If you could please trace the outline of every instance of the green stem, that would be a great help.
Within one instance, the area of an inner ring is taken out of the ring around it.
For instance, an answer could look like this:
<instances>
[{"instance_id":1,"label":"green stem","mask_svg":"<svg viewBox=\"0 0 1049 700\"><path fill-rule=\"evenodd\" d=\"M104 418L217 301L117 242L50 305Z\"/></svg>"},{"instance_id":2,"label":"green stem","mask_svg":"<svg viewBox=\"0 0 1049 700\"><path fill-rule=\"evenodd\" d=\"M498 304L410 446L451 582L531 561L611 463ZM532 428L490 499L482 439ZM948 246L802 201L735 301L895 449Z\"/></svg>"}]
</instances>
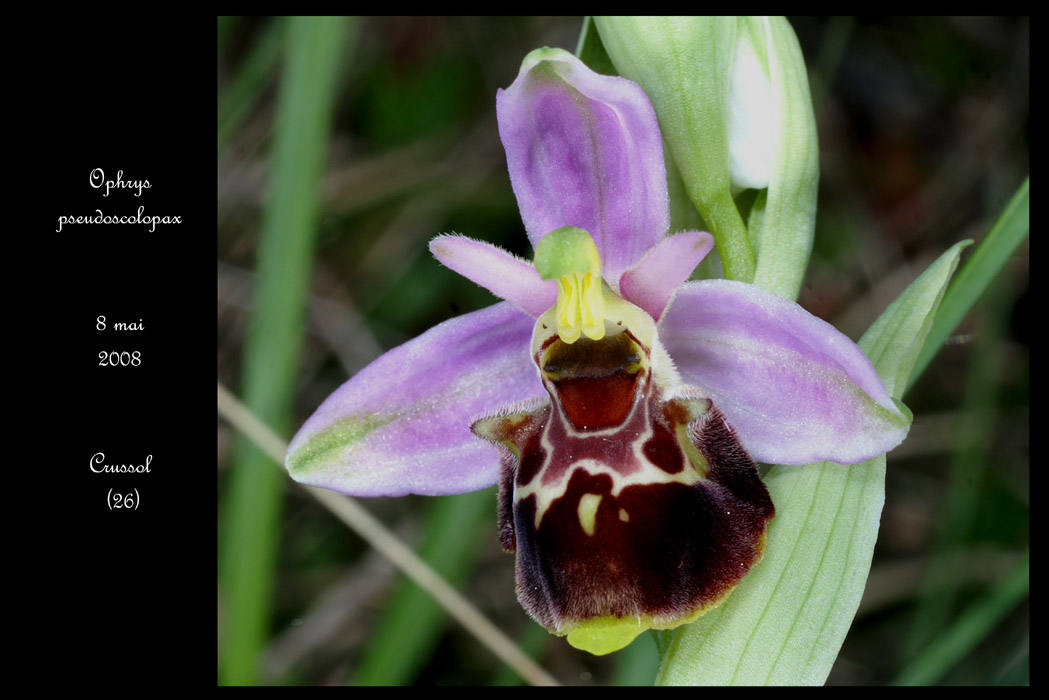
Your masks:
<instances>
[{"instance_id":1,"label":"green stem","mask_svg":"<svg viewBox=\"0 0 1049 700\"><path fill-rule=\"evenodd\" d=\"M698 201L699 192L693 194L693 200L714 236L717 249L722 261L723 268L726 279L751 283L754 279L756 267L755 253L748 238L747 229L737 208L727 190L713 201L705 202Z\"/></svg>"}]
</instances>

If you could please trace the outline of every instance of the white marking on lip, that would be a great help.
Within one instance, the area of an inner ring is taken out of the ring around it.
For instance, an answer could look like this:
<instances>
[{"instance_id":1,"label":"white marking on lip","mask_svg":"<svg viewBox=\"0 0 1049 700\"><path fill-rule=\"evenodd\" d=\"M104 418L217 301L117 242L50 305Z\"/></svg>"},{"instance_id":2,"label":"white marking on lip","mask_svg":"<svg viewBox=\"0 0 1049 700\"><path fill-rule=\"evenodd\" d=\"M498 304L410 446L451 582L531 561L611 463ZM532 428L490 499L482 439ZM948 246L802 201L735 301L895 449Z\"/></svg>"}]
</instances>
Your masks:
<instances>
[{"instance_id":1,"label":"white marking on lip","mask_svg":"<svg viewBox=\"0 0 1049 700\"><path fill-rule=\"evenodd\" d=\"M700 480L700 474L694 469L684 468L673 474L653 464L643 453L644 444L655 434L652 425L649 401L636 401L627 419L616 429L620 430L637 418L646 427L630 440L629 456L624 452L630 464L616 468L601 460L590 458L574 460L571 455L564 457L555 449L550 437L551 423L560 419L561 425L567 427L569 422L556 407L552 410L541 437L541 444L546 456L545 462L528 484L522 486L515 483L514 494L517 503L534 494L536 501L535 528L538 529L545 514L556 500L564 496L575 470L583 469L589 475L608 474L612 481L611 497L618 497L626 487L637 485L676 483L691 485ZM563 459L569 464L555 483L544 483L544 477L557 457ZM615 431L602 431L598 433L575 433L568 442L596 440L610 441L607 435ZM583 508L582 499L596 494L585 494L577 507ZM621 513L620 517L625 523L629 518L629 513L625 519ZM637 411L643 411L642 415L636 416ZM571 448L567 446L560 451Z\"/></svg>"}]
</instances>

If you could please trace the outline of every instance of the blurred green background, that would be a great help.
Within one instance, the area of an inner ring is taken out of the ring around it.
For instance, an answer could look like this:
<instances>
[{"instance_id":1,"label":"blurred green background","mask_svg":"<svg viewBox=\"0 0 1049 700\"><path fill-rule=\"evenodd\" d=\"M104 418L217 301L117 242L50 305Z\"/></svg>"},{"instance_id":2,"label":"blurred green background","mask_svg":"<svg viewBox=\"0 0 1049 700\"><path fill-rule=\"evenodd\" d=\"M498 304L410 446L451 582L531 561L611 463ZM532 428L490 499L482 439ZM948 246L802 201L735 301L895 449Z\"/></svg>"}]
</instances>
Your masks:
<instances>
[{"instance_id":1,"label":"blurred green background","mask_svg":"<svg viewBox=\"0 0 1049 700\"><path fill-rule=\"evenodd\" d=\"M452 231L489 241L530 259L496 129L494 93L512 82L526 53L540 45L574 49L582 18L424 18L299 19L220 16L218 23L218 378L287 440L327 395L377 355L448 318L495 302L491 294L435 263L425 245L434 235ZM797 18L790 18L808 62L820 138L821 179L814 255L799 303L856 339L894 297L946 248L962 238L981 239L1029 170L1029 20L1025 18ZM865 597L828 684L1027 684L1029 679L1029 607L1026 576L1016 584L1029 544L1029 253L1026 241L906 397L916 419L908 440L890 455L882 526ZM387 563L248 444L220 417L218 424L218 666L220 683L313 684L509 684L521 682ZM646 634L624 652L601 658L578 652L530 622L515 600L512 557L501 553L495 529L495 489L457 497L370 499L364 505L426 556L477 606L565 684L652 683L656 662L655 645Z\"/></svg>"}]
</instances>

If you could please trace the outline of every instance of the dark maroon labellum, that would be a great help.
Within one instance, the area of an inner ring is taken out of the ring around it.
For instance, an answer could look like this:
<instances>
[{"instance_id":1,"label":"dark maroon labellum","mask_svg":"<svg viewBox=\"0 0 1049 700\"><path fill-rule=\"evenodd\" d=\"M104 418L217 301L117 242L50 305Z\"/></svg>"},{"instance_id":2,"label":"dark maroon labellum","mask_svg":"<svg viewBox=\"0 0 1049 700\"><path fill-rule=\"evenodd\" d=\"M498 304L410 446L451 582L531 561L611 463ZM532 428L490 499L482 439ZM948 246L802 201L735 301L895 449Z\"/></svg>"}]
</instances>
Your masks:
<instances>
[{"instance_id":1,"label":"dark maroon labellum","mask_svg":"<svg viewBox=\"0 0 1049 700\"><path fill-rule=\"evenodd\" d=\"M648 351L628 331L596 342L584 338L570 345L556 339L547 342L537 356L551 401L477 421L473 428L478 435L501 446L500 537L506 551L516 552L518 595L525 609L545 628L562 635L594 620L635 619L640 628L673 628L720 602L763 555L766 523L774 514L773 504L753 462L716 406L686 386L665 400L652 384Z\"/></svg>"}]
</instances>

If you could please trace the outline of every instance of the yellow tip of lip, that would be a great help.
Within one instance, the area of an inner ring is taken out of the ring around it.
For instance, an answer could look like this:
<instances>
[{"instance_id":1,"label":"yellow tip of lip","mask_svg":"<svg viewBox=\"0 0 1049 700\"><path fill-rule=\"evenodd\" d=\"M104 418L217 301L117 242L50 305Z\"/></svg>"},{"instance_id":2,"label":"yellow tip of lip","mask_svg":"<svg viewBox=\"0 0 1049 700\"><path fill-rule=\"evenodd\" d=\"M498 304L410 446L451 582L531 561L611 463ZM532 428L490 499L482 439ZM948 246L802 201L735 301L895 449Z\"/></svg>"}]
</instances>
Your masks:
<instances>
[{"instance_id":1,"label":"yellow tip of lip","mask_svg":"<svg viewBox=\"0 0 1049 700\"><path fill-rule=\"evenodd\" d=\"M649 628L648 624L642 624L637 618L620 618L604 617L584 622L575 628L567 634L567 640L571 646L588 652L595 655L603 655L617 651L629 645L636 637Z\"/></svg>"}]
</instances>

